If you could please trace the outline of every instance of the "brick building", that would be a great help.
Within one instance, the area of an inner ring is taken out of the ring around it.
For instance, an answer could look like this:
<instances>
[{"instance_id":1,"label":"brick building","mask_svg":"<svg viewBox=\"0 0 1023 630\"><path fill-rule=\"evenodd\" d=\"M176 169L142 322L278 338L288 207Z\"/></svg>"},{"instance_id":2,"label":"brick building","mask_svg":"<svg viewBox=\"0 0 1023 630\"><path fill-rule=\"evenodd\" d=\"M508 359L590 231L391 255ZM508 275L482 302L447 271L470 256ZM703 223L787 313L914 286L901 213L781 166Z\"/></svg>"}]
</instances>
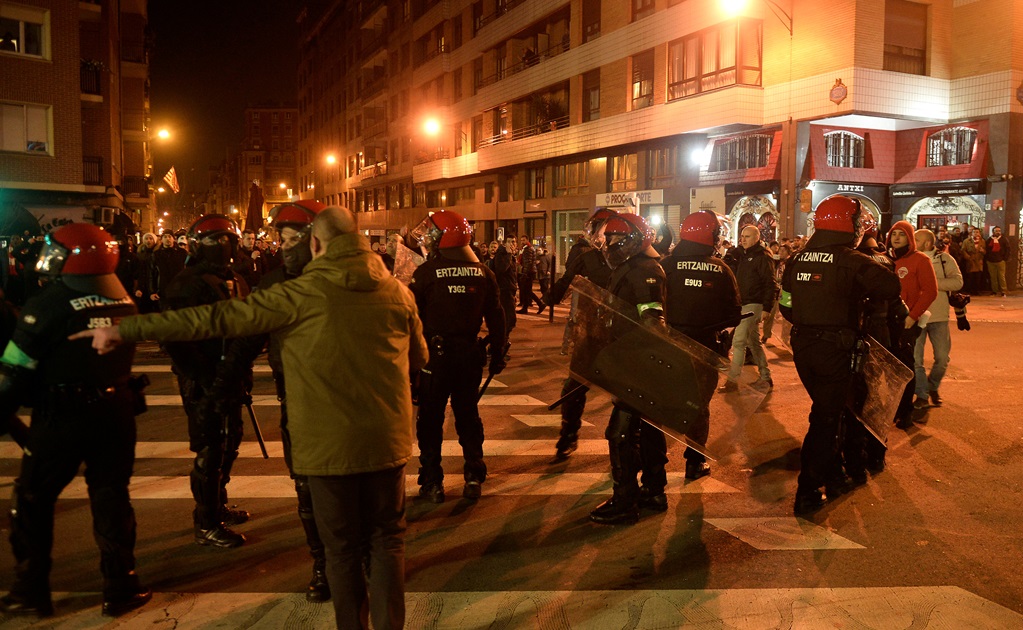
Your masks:
<instances>
[{"instance_id":1,"label":"brick building","mask_svg":"<svg viewBox=\"0 0 1023 630\"><path fill-rule=\"evenodd\" d=\"M887 225L904 217L918 225L1000 225L1018 242L1023 176L1023 0L814 0L750 1L732 15L717 0L365 0L330 3L303 11L299 77L299 167L301 196L347 205L359 213L360 225L376 235L418 223L426 211L450 207L468 216L481 242L501 233L524 233L547 242L562 261L588 214L597 206L637 207L641 214L676 231L681 218L700 208L718 212L734 237L744 224L758 224L766 238L808 233L815 206L832 193L855 194Z\"/></svg>"},{"instance_id":2,"label":"brick building","mask_svg":"<svg viewBox=\"0 0 1023 630\"><path fill-rule=\"evenodd\" d=\"M72 221L89 221L109 227L129 220L146 231L155 227L155 205L151 205L151 157L149 149L149 54L151 49L145 0L64 1L52 0L0 1L0 115L0 237L26 231L44 232Z\"/></svg>"},{"instance_id":3,"label":"brick building","mask_svg":"<svg viewBox=\"0 0 1023 630\"><path fill-rule=\"evenodd\" d=\"M211 171L207 205L214 211L232 215L244 221L253 191L254 181L264 199L262 213L264 219L272 206L288 201L297 193L297 166L298 110L293 104L264 103L247 107L244 112L244 136L236 150L232 150L217 171Z\"/></svg>"}]
</instances>

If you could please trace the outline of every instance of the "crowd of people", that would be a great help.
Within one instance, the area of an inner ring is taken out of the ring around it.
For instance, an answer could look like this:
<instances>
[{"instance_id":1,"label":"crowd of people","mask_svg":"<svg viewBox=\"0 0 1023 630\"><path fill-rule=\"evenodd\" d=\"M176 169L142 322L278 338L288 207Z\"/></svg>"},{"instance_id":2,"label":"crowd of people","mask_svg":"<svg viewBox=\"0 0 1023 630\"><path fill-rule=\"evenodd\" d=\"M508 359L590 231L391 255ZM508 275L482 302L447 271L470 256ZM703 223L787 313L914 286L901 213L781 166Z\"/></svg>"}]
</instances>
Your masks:
<instances>
[{"instance_id":1,"label":"crowd of people","mask_svg":"<svg viewBox=\"0 0 1023 630\"><path fill-rule=\"evenodd\" d=\"M702 449L709 436L711 400L750 385L768 393L775 387L763 347L784 316L797 372L812 401L794 504L795 514L809 514L884 470L885 445L856 421L866 390L860 353L868 335L913 371L891 423L906 430L942 402L939 388L951 355L950 308L961 330L970 329L957 293L974 271L961 267L954 246L1000 255L987 262L992 285L999 294L1009 245L996 227L990 239L914 228L906 221L895 222L882 242L876 220L854 199L834 196L817 208L813 237L765 242L756 226L745 226L731 248L716 214L698 211L684 218L676 244L669 229L653 230L640 215L598 208L565 260L566 274L552 284L552 257L525 235L478 247L469 223L455 212L434 212L413 230L371 245L348 210L310 202L283 203L270 213L281 246L261 240L223 215L203 215L179 243L175 233L144 234L138 249L92 225L74 224L16 245L12 277L22 277L22 308L8 322L0 375L0 414L26 451L13 497L11 540L17 564L14 585L0 603L8 614L52 615L49 577L55 500L84 461L103 576L103 613L116 616L145 604L152 596L134 571L135 519L127 490L134 458L135 415L144 409L143 383L130 375L136 341L157 340L171 358L188 421L195 544L228 549L245 544L245 535L232 529L251 517L228 500L230 475L242 437L242 410L251 393L253 360L266 348L281 408L281 436L314 569L305 595L311 601L333 601L338 627L401 628L404 622L405 467L418 440L420 498L437 504L445 500L441 447L446 408L450 402L464 462L462 498L477 502L487 479L483 427L477 404L484 366L490 378L504 371L517 313L542 312L565 299L574 277L584 277L626 303L635 320L681 333L728 363L727 373L700 391L684 457L686 480L712 474ZM662 431L643 421L644 413L617 396L606 429L613 494L589 514L596 524L630 524L645 511L667 511L667 444ZM583 375L570 374L563 385L557 461L575 452L587 393ZM574 294L561 353L571 351L578 302ZM397 277L411 250L421 257L404 285ZM26 429L13 414L21 405L33 407L33 422ZM72 421L84 417L103 426L102 437ZM742 375L748 354L758 374L747 386ZM935 356L929 373L924 364L924 346L929 339ZM26 288L33 273L45 281Z\"/></svg>"}]
</instances>

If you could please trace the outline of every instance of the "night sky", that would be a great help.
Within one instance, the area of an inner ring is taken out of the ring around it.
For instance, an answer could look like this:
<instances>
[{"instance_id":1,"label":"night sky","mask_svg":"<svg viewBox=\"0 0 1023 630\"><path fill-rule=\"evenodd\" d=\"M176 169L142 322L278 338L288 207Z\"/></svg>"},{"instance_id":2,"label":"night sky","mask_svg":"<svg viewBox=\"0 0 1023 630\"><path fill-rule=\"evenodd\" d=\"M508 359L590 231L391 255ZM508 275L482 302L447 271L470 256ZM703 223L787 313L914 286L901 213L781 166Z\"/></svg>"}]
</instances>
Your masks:
<instances>
[{"instance_id":1,"label":"night sky","mask_svg":"<svg viewBox=\"0 0 1023 630\"><path fill-rule=\"evenodd\" d=\"M303 3L290 0L152 0L149 4L149 24L155 36L155 48L150 63L154 177L160 180L172 164L176 167L183 194L208 188L208 167L220 164L229 148L236 149L242 137L244 107L263 101L293 102L297 100L297 50L298 30L295 19ZM169 143L156 138L156 131L165 127L174 135Z\"/></svg>"}]
</instances>

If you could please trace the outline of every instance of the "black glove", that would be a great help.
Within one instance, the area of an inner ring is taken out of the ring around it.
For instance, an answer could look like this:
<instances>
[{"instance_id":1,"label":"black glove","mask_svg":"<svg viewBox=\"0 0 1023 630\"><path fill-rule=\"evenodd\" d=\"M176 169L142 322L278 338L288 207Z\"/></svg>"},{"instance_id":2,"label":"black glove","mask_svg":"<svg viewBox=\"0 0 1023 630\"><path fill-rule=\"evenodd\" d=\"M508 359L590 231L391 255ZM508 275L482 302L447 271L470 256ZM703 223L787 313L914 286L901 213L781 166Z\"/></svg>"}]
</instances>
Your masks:
<instances>
[{"instance_id":1,"label":"black glove","mask_svg":"<svg viewBox=\"0 0 1023 630\"><path fill-rule=\"evenodd\" d=\"M503 354L499 352L492 355L489 366L489 375L495 375L500 374L505 369L506 365Z\"/></svg>"},{"instance_id":2,"label":"black glove","mask_svg":"<svg viewBox=\"0 0 1023 630\"><path fill-rule=\"evenodd\" d=\"M956 316L957 322L957 326L959 330L967 331L971 330L971 326L966 316L966 307L956 308L954 310Z\"/></svg>"}]
</instances>

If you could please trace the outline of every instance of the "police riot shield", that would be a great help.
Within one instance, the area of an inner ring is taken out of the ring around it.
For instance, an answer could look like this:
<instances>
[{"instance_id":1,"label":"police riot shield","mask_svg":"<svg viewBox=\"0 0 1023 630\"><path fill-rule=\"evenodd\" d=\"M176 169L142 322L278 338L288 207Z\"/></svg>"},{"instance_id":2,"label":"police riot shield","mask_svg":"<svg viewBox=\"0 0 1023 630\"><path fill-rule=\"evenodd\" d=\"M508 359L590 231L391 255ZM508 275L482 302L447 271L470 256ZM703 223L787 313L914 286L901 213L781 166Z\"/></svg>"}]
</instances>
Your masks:
<instances>
[{"instance_id":1,"label":"police riot shield","mask_svg":"<svg viewBox=\"0 0 1023 630\"><path fill-rule=\"evenodd\" d=\"M394 277L407 286L411 283L412 277L415 270L426 260L413 250L400 244L396 249L393 273Z\"/></svg>"},{"instance_id":2,"label":"police riot shield","mask_svg":"<svg viewBox=\"0 0 1023 630\"><path fill-rule=\"evenodd\" d=\"M867 353L861 373L855 377L852 412L868 431L884 444L906 386L914 377L914 372L907 367L881 344L869 335L865 340L867 345Z\"/></svg>"},{"instance_id":3,"label":"police riot shield","mask_svg":"<svg viewBox=\"0 0 1023 630\"><path fill-rule=\"evenodd\" d=\"M706 446L710 420L743 420L752 414L766 395L765 391L735 383L727 391L719 390L718 385L728 370L728 363L723 357L669 327L642 321L635 308L584 278L576 276L571 285L578 298L569 371L573 378L589 386L599 387L612 395L617 404L628 406L637 412L651 425L709 457Z\"/></svg>"}]
</instances>

